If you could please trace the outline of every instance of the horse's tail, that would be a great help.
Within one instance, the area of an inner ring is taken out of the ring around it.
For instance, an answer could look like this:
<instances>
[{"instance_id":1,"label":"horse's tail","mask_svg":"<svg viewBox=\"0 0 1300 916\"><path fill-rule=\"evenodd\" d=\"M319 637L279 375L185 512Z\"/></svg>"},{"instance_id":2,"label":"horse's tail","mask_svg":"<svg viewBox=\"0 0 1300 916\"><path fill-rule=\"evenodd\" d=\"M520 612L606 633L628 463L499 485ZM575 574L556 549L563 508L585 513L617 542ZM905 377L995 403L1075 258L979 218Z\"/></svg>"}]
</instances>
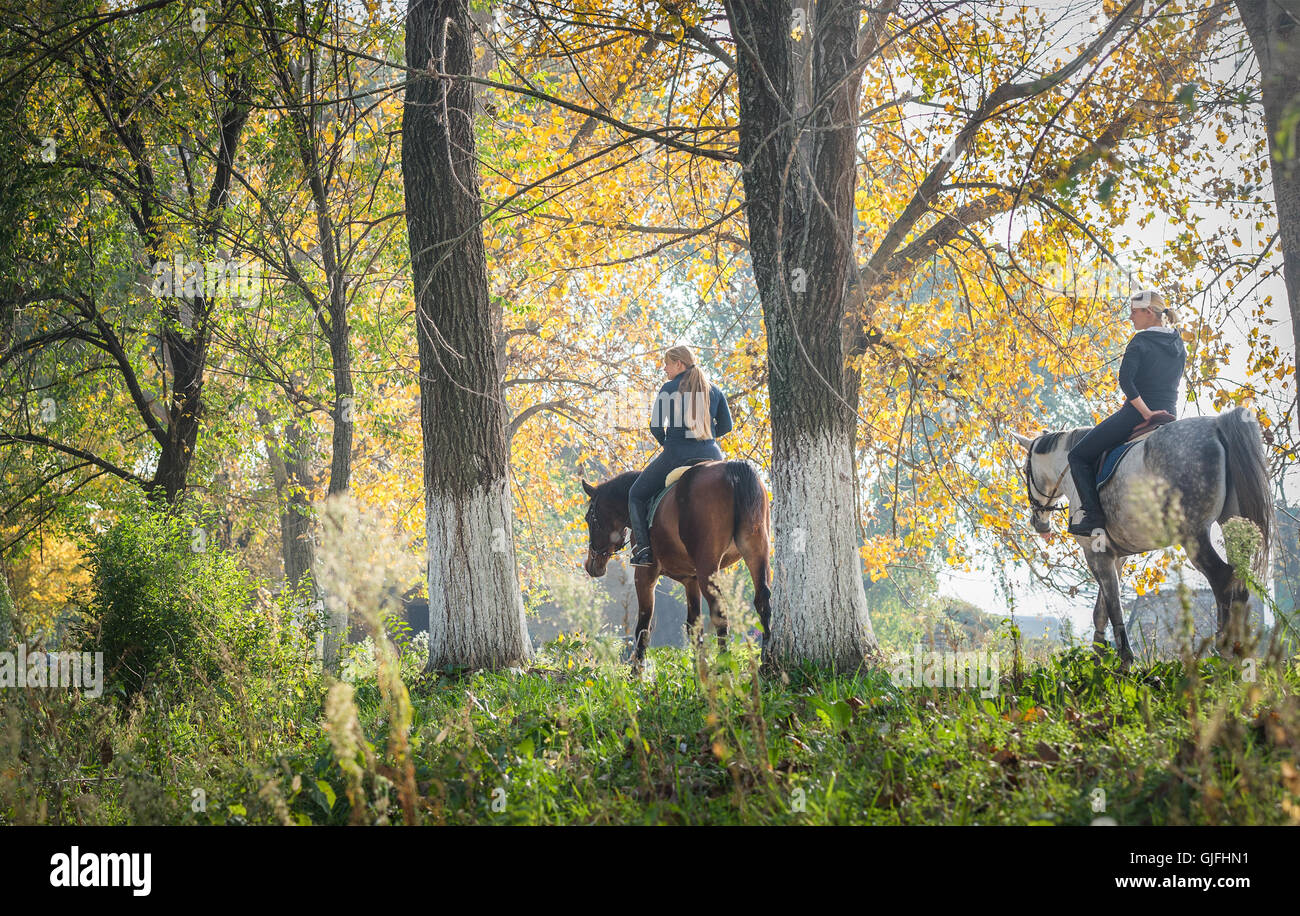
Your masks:
<instances>
[{"instance_id":1,"label":"horse's tail","mask_svg":"<svg viewBox=\"0 0 1300 916\"><path fill-rule=\"evenodd\" d=\"M727 460L724 472L733 489L734 518L733 537L738 537L743 523L761 512L766 500L766 492L755 469L747 460Z\"/></svg>"},{"instance_id":2,"label":"horse's tail","mask_svg":"<svg viewBox=\"0 0 1300 916\"><path fill-rule=\"evenodd\" d=\"M1273 523L1273 510L1263 443L1256 423L1245 408L1239 407L1219 416L1216 421L1216 432L1226 452L1226 473L1229 492L1236 497L1240 515L1255 524L1262 534L1262 542L1256 558L1255 571L1262 581L1267 574L1267 563Z\"/></svg>"}]
</instances>

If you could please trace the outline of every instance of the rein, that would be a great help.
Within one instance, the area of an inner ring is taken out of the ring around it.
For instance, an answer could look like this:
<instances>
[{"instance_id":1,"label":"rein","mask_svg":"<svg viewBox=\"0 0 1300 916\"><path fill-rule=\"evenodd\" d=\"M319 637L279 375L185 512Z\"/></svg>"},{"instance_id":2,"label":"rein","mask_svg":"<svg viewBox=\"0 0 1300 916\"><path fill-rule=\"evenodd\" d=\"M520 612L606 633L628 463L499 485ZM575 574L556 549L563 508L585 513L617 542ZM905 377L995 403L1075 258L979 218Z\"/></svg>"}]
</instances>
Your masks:
<instances>
[{"instance_id":1,"label":"rein","mask_svg":"<svg viewBox=\"0 0 1300 916\"><path fill-rule=\"evenodd\" d=\"M596 558L607 559L627 545L624 543L603 551L598 551L589 544L589 553Z\"/></svg>"}]
</instances>

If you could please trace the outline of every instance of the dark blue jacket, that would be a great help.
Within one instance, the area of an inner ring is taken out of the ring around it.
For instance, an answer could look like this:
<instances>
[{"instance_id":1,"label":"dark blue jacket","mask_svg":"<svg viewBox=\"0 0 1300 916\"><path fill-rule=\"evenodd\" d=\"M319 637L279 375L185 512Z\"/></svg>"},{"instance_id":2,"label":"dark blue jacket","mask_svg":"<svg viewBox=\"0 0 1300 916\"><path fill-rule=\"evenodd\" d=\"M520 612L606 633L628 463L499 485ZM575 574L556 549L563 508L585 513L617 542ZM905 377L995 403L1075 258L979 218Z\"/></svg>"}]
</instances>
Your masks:
<instances>
[{"instance_id":1,"label":"dark blue jacket","mask_svg":"<svg viewBox=\"0 0 1300 916\"><path fill-rule=\"evenodd\" d=\"M1150 328L1134 334L1125 351L1119 370L1119 384L1127 400L1140 396L1150 410L1164 410L1176 416L1178 390L1186 359L1185 346L1178 331Z\"/></svg>"},{"instance_id":2,"label":"dark blue jacket","mask_svg":"<svg viewBox=\"0 0 1300 916\"><path fill-rule=\"evenodd\" d=\"M693 395L680 395L677 388L686 373L682 372L662 386L651 410L650 430L658 442L668 450L689 447L709 440L699 440L690 435L683 418L684 399ZM718 439L732 430L733 422L725 396L716 385L709 384L709 413L713 438Z\"/></svg>"}]
</instances>

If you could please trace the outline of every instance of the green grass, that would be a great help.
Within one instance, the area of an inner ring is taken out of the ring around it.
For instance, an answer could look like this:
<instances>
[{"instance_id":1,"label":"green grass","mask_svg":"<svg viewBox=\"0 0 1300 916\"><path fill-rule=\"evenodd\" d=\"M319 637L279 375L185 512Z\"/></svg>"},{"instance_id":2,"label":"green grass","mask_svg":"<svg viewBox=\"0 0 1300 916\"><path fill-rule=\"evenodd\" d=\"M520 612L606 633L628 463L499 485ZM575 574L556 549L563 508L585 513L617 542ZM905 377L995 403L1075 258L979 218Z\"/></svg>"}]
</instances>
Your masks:
<instances>
[{"instance_id":1,"label":"green grass","mask_svg":"<svg viewBox=\"0 0 1300 916\"><path fill-rule=\"evenodd\" d=\"M23 727L29 716L11 701L0 734L0 822L113 823L280 823L611 824L1086 824L1103 815L1123 824L1270 824L1300 821L1300 713L1296 668L1258 667L1256 682L1242 682L1242 670L1220 659L1158 663L1124 674L1089 650L1075 648L1014 673L1005 663L996 697L984 700L976 690L895 687L882 669L846 674L796 670L759 677L755 649L744 644L727 653L652 650L643 676L633 679L607 643L578 636L547 644L527 671L435 676L404 670L410 706L394 678L385 692L372 674L325 702L327 683L317 674L303 675L300 698L288 703L203 694L138 699L126 716L110 716L82 701L58 714L71 758L60 767L46 757L60 748Z\"/></svg>"},{"instance_id":2,"label":"green grass","mask_svg":"<svg viewBox=\"0 0 1300 916\"><path fill-rule=\"evenodd\" d=\"M1227 662L1202 661L1189 681L1179 663L1165 663L1125 675L1078 648L1018 677L1004 676L998 697L983 700L976 691L894 687L883 671L838 676L815 672L788 672L785 677L756 678L754 653L742 650L701 661L680 650L653 651L651 668L636 682L580 640L551 644L529 675L480 674L463 681L434 680L415 685L417 781L433 801L431 815L451 823L654 823L1087 824L1102 814L1122 823L1285 823L1291 818L1282 804L1300 801L1283 786L1283 763L1297 764L1295 679L1268 672L1251 685Z\"/></svg>"}]
</instances>

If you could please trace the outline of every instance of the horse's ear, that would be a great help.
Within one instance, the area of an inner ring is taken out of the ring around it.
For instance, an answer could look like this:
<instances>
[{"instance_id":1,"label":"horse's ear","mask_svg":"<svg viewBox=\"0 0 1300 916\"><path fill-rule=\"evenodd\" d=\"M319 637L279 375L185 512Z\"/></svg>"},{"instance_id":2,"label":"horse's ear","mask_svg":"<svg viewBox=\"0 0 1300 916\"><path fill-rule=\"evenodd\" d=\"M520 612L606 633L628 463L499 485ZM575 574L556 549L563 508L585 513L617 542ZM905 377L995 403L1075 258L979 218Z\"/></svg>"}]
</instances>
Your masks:
<instances>
[{"instance_id":1,"label":"horse's ear","mask_svg":"<svg viewBox=\"0 0 1300 916\"><path fill-rule=\"evenodd\" d=\"M1028 437L1020 435L1019 433L1013 431L1012 435L1016 442L1028 451L1031 447L1034 440Z\"/></svg>"},{"instance_id":2,"label":"horse's ear","mask_svg":"<svg viewBox=\"0 0 1300 916\"><path fill-rule=\"evenodd\" d=\"M581 480L582 486L589 497L594 497L597 489L593 487L584 480Z\"/></svg>"}]
</instances>

